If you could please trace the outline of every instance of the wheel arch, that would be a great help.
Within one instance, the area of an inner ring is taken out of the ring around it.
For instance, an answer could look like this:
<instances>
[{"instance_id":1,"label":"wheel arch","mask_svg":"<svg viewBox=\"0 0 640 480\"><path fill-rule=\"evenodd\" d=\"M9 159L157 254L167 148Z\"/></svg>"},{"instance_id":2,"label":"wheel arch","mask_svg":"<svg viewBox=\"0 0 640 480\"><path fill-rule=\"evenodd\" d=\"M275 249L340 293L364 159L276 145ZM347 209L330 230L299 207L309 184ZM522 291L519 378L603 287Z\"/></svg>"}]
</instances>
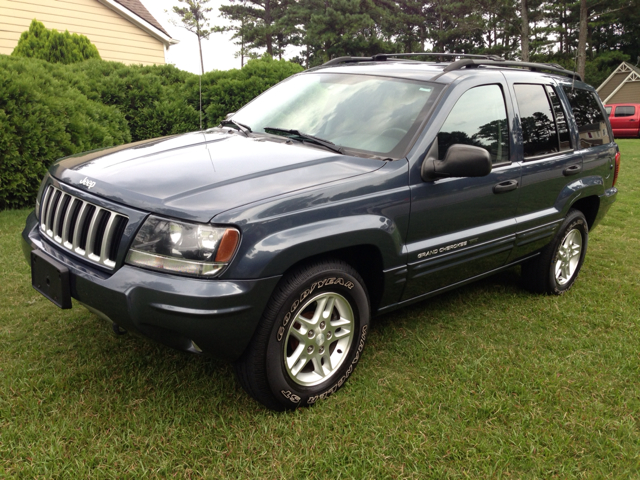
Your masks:
<instances>
[{"instance_id":1,"label":"wheel arch","mask_svg":"<svg viewBox=\"0 0 640 480\"><path fill-rule=\"evenodd\" d=\"M583 215L584 215L590 230L592 229L595 223L600 206L600 198L596 195L591 195L586 197L580 198L571 205L571 208L581 211Z\"/></svg>"}]
</instances>

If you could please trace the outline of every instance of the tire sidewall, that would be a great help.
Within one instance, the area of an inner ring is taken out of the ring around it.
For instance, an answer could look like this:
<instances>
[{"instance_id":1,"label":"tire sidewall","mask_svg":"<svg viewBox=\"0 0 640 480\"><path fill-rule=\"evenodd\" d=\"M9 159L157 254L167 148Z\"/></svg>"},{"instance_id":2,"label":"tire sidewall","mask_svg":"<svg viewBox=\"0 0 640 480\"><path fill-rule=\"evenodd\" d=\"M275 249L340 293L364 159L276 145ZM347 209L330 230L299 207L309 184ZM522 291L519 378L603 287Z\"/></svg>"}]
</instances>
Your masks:
<instances>
[{"instance_id":1,"label":"tire sidewall","mask_svg":"<svg viewBox=\"0 0 640 480\"><path fill-rule=\"evenodd\" d=\"M348 380L360 359L368 332L370 315L367 294L359 279L340 269L329 269L310 276L301 282L299 286L285 298L277 314L268 339L266 355L266 372L272 393L285 408L311 405L333 394ZM284 347L288 331L301 308L311 299L320 294L334 292L344 297L349 303L354 315L354 335L347 355L337 371L326 381L318 385L309 387L296 384L285 370Z\"/></svg>"},{"instance_id":2,"label":"tire sidewall","mask_svg":"<svg viewBox=\"0 0 640 480\"><path fill-rule=\"evenodd\" d=\"M580 271L586 255L588 240L588 225L583 215L579 212L575 212L574 215L568 218L563 225L554 245L553 254L551 257L548 274L551 288L555 294L561 294L567 291L572 287L576 280ZM574 229L578 230L582 237L582 247L578 264L576 269L569 281L562 285L558 284L555 273L555 267L560 247L563 241L569 232Z\"/></svg>"}]
</instances>

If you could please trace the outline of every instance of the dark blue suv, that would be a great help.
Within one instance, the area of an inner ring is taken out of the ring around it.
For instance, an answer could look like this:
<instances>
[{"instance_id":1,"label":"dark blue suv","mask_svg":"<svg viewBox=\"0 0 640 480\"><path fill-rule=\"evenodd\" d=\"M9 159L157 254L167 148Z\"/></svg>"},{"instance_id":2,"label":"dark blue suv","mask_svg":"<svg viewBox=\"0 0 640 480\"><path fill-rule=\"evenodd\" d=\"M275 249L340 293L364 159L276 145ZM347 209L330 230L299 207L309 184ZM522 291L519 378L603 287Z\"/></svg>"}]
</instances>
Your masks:
<instances>
[{"instance_id":1,"label":"dark blue suv","mask_svg":"<svg viewBox=\"0 0 640 480\"><path fill-rule=\"evenodd\" d=\"M146 141L69 157L55 163L43 181L35 208L23 233L25 255L31 264L33 286L62 308L71 308L71 297L121 330L134 331L178 349L215 355L234 362L240 383L255 398L273 410L309 405L335 392L351 376L365 345L370 318L521 263L524 285L540 293L561 294L573 286L586 254L588 235L614 202L620 158L606 115L594 90L573 73L555 65L515 62L489 57L456 56L448 61L420 61L399 55L380 55L370 58L340 58L283 81L210 130Z\"/></svg>"}]
</instances>

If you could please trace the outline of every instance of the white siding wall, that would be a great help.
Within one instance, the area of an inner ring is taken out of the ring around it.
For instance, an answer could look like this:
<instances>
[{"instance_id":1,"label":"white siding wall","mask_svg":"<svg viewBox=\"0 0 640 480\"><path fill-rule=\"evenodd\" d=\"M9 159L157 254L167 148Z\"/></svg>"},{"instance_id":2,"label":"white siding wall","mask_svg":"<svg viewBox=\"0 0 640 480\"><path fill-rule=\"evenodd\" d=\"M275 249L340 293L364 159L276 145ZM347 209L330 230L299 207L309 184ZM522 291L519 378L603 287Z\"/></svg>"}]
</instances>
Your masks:
<instances>
[{"instance_id":1,"label":"white siding wall","mask_svg":"<svg viewBox=\"0 0 640 480\"><path fill-rule=\"evenodd\" d=\"M95 44L103 60L118 61L127 64L165 64L164 46L161 42L119 14L111 10L95 0L0 0L0 54L10 55L18 42L21 33L27 30L31 22L35 18L43 23L46 28L85 35Z\"/></svg>"}]
</instances>

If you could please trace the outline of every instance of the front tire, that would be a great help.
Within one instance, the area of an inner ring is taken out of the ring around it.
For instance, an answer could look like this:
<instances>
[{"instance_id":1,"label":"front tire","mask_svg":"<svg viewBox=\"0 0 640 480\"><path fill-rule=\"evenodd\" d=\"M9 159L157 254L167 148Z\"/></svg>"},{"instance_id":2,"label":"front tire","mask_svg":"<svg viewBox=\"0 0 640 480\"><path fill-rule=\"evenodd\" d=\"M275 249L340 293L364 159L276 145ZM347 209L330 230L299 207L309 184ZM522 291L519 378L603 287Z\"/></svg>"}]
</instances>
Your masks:
<instances>
[{"instance_id":1,"label":"front tire","mask_svg":"<svg viewBox=\"0 0 640 480\"><path fill-rule=\"evenodd\" d=\"M325 260L316 262L293 272L284 277L271 298L258 328L247 350L235 365L238 378L244 389L254 398L269 408L276 410L290 409L311 405L337 391L351 375L361 355L366 340L370 314L368 295L362 278L351 266L341 260Z\"/></svg>"},{"instance_id":2,"label":"front tire","mask_svg":"<svg viewBox=\"0 0 640 480\"><path fill-rule=\"evenodd\" d=\"M588 224L583 214L579 210L571 209L552 241L538 256L522 264L522 276L525 286L533 292L560 295L569 290L575 282L585 258L588 241Z\"/></svg>"}]
</instances>

